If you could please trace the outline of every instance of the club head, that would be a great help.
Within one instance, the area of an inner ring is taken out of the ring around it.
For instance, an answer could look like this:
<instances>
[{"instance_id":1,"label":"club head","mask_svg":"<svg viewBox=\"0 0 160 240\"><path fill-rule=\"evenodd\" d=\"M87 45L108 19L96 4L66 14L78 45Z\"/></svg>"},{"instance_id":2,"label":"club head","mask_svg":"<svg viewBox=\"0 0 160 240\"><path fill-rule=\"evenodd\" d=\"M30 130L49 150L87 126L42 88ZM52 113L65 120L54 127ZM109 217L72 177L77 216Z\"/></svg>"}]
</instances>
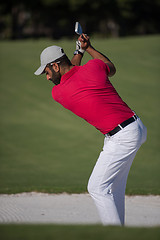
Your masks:
<instances>
[{"instance_id":1,"label":"club head","mask_svg":"<svg viewBox=\"0 0 160 240\"><path fill-rule=\"evenodd\" d=\"M75 27L75 32L79 35L81 35L83 32L82 28L79 22L76 22Z\"/></svg>"}]
</instances>

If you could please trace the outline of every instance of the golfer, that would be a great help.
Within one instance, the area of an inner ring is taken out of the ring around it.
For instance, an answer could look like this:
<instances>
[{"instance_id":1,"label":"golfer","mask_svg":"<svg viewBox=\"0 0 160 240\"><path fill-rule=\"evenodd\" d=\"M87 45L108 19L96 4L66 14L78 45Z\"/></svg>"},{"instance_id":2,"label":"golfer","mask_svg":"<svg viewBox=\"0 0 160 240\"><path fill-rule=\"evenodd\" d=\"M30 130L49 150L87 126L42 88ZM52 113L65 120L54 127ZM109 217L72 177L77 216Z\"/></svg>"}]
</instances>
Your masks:
<instances>
[{"instance_id":1,"label":"golfer","mask_svg":"<svg viewBox=\"0 0 160 240\"><path fill-rule=\"evenodd\" d=\"M82 34L76 43L76 50L71 61L68 58L61 47L53 46L44 49L40 57L41 61L41 65L35 73L37 75L46 73L46 78L55 84L52 90L52 95L53 99L92 125L104 135L104 145L88 182L88 192L94 200L98 210L101 220L104 225L124 225L124 218L125 214L124 210L125 192L126 184L129 171L134 158L139 148L146 141L147 130L140 119L121 98L116 91L109 80L116 72L114 64L105 56L93 48L87 35ZM93 59L82 66L80 65L85 50Z\"/></svg>"}]
</instances>

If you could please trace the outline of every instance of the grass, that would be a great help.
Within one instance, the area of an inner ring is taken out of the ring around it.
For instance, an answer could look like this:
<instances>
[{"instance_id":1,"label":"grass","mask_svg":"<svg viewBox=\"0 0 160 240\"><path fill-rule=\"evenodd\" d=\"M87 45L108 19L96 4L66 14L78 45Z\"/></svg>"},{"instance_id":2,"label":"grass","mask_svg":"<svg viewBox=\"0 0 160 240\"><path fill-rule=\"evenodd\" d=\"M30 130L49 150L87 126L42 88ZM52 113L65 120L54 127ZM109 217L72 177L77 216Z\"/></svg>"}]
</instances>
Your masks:
<instances>
[{"instance_id":1,"label":"grass","mask_svg":"<svg viewBox=\"0 0 160 240\"><path fill-rule=\"evenodd\" d=\"M85 192L88 179L103 145L103 135L87 124L84 120L80 119L53 101L51 94L52 84L45 80L45 76L36 77L33 73L39 66L39 54L47 46L56 44L62 46L65 50L69 57L71 57L75 47L74 41L64 40L58 41L43 40L7 41L0 42L0 109L1 113L0 124L0 193L14 193L28 191L55 192ZM93 39L92 44L109 57L115 64L117 68L117 74L111 80L121 96L133 110L134 109L141 118L148 129L148 140L140 149L135 159L129 175L126 192L128 194L160 194L160 177L159 172L160 168L159 160L160 156L159 135L159 118L160 114L159 101L159 90L160 85L159 81L160 73L159 67L160 57L160 49L159 44L160 36L150 36L146 37L140 37L116 39ZM85 53L83 64L90 59Z\"/></svg>"},{"instance_id":2,"label":"grass","mask_svg":"<svg viewBox=\"0 0 160 240\"><path fill-rule=\"evenodd\" d=\"M105 239L114 240L119 239L128 240L128 239L132 240L136 239L145 240L151 240L149 239L158 240L160 237L160 229L155 227L156 228L132 228L126 227L128 228L116 227L106 227L93 225L85 226L81 225L77 226L55 225L0 225L1 240L21 240L21 239L25 240L46 239L44 240L50 239L59 240L63 239L64 240L87 240L91 239L94 240Z\"/></svg>"}]
</instances>

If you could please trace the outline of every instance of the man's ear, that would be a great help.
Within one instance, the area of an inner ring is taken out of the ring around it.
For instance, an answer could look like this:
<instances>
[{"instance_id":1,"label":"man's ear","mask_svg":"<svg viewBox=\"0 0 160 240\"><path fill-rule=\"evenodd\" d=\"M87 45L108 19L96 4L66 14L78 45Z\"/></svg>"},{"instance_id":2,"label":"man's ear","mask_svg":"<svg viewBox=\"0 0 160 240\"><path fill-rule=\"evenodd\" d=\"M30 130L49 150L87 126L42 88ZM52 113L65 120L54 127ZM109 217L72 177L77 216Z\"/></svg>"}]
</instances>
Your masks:
<instances>
[{"instance_id":1,"label":"man's ear","mask_svg":"<svg viewBox=\"0 0 160 240\"><path fill-rule=\"evenodd\" d=\"M55 72L59 72L60 70L60 68L58 64L57 63L53 63L53 65L52 66Z\"/></svg>"}]
</instances>

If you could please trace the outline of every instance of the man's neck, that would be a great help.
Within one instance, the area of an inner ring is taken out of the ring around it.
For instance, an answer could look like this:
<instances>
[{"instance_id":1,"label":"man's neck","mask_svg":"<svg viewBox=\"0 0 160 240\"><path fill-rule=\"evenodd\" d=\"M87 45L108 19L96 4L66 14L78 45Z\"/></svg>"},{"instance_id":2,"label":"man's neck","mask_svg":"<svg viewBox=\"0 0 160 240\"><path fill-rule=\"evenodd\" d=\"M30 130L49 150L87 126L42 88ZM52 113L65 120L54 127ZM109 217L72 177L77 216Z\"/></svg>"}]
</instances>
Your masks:
<instances>
[{"instance_id":1,"label":"man's neck","mask_svg":"<svg viewBox=\"0 0 160 240\"><path fill-rule=\"evenodd\" d=\"M72 65L68 66L70 65L63 67L60 72L61 76L62 76L72 69L74 66Z\"/></svg>"}]
</instances>

